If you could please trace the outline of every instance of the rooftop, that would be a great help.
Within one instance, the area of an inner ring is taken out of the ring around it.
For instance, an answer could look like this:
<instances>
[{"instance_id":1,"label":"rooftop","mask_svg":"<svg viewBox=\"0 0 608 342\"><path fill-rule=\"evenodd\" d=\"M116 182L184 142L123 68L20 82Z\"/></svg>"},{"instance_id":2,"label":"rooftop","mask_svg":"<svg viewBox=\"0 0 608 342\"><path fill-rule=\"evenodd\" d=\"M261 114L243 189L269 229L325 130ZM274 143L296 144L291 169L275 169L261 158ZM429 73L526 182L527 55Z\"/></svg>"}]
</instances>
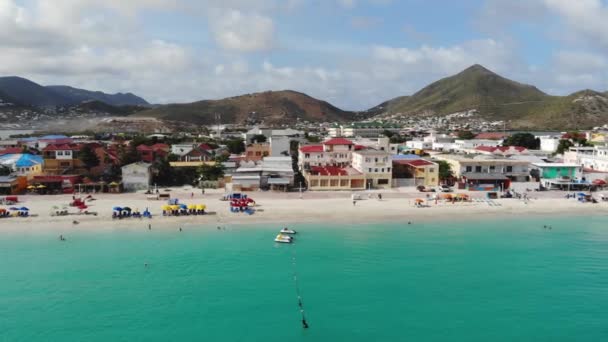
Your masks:
<instances>
[{"instance_id":1,"label":"rooftop","mask_svg":"<svg viewBox=\"0 0 608 342\"><path fill-rule=\"evenodd\" d=\"M333 138L323 142L323 145L354 145L354 143L350 140L343 138Z\"/></svg>"},{"instance_id":2,"label":"rooftop","mask_svg":"<svg viewBox=\"0 0 608 342\"><path fill-rule=\"evenodd\" d=\"M406 165L408 165L416 167L433 165L437 165L435 163L422 159L413 159L411 160L404 159L400 160L393 160L393 164Z\"/></svg>"}]
</instances>

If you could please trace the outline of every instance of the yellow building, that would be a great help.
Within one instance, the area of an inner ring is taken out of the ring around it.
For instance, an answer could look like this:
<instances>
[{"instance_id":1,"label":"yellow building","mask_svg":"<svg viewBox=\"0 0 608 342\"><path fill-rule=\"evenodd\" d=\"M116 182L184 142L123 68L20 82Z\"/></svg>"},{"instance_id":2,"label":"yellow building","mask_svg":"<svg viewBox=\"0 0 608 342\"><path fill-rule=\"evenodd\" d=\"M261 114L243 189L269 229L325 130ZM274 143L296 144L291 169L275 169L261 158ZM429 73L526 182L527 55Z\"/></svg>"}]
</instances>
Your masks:
<instances>
[{"instance_id":1,"label":"yellow building","mask_svg":"<svg viewBox=\"0 0 608 342\"><path fill-rule=\"evenodd\" d=\"M409 184L415 186L436 187L439 183L439 168L438 164L422 159L399 159L397 160L393 160L394 178L399 179L413 179L413 184Z\"/></svg>"}]
</instances>

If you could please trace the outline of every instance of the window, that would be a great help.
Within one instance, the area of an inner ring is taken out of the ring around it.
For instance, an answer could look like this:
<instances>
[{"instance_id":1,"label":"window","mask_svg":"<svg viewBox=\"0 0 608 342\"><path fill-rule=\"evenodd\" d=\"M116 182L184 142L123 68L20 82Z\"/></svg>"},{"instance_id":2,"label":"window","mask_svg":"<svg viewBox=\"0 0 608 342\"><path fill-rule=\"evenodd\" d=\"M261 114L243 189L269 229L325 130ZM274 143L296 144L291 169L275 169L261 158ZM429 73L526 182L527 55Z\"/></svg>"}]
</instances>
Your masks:
<instances>
[{"instance_id":1,"label":"window","mask_svg":"<svg viewBox=\"0 0 608 342\"><path fill-rule=\"evenodd\" d=\"M372 160L369 158L365 158L365 162L368 163Z\"/></svg>"},{"instance_id":2,"label":"window","mask_svg":"<svg viewBox=\"0 0 608 342\"><path fill-rule=\"evenodd\" d=\"M369 168L368 171L370 174L372 172L372 168Z\"/></svg>"},{"instance_id":3,"label":"window","mask_svg":"<svg viewBox=\"0 0 608 342\"><path fill-rule=\"evenodd\" d=\"M478 173L482 172L482 167L480 166L476 166L475 168L475 172L479 172Z\"/></svg>"},{"instance_id":4,"label":"window","mask_svg":"<svg viewBox=\"0 0 608 342\"><path fill-rule=\"evenodd\" d=\"M391 172L391 168L387 168L387 172Z\"/></svg>"},{"instance_id":5,"label":"window","mask_svg":"<svg viewBox=\"0 0 608 342\"><path fill-rule=\"evenodd\" d=\"M494 166L490 166L489 168L490 172L495 172L496 167Z\"/></svg>"},{"instance_id":6,"label":"window","mask_svg":"<svg viewBox=\"0 0 608 342\"><path fill-rule=\"evenodd\" d=\"M374 171L376 173L378 173L378 168L375 168Z\"/></svg>"},{"instance_id":7,"label":"window","mask_svg":"<svg viewBox=\"0 0 608 342\"><path fill-rule=\"evenodd\" d=\"M429 172L433 173L435 171L434 168L430 168L429 171Z\"/></svg>"},{"instance_id":8,"label":"window","mask_svg":"<svg viewBox=\"0 0 608 342\"><path fill-rule=\"evenodd\" d=\"M379 179L378 182L379 185L387 185L389 184L389 180L387 179Z\"/></svg>"},{"instance_id":9,"label":"window","mask_svg":"<svg viewBox=\"0 0 608 342\"><path fill-rule=\"evenodd\" d=\"M63 151L57 151L56 154L58 156L63 156Z\"/></svg>"},{"instance_id":10,"label":"window","mask_svg":"<svg viewBox=\"0 0 608 342\"><path fill-rule=\"evenodd\" d=\"M465 171L466 172L472 172L472 166L466 166Z\"/></svg>"},{"instance_id":11,"label":"window","mask_svg":"<svg viewBox=\"0 0 608 342\"><path fill-rule=\"evenodd\" d=\"M378 158L375 158L375 162L377 163L378 162Z\"/></svg>"},{"instance_id":12,"label":"window","mask_svg":"<svg viewBox=\"0 0 608 342\"><path fill-rule=\"evenodd\" d=\"M382 173L386 172L384 170L386 169L382 168L381 171Z\"/></svg>"},{"instance_id":13,"label":"window","mask_svg":"<svg viewBox=\"0 0 608 342\"><path fill-rule=\"evenodd\" d=\"M513 166L507 166L506 168L506 172L513 172Z\"/></svg>"},{"instance_id":14,"label":"window","mask_svg":"<svg viewBox=\"0 0 608 342\"><path fill-rule=\"evenodd\" d=\"M305 154L305 159L309 159L310 158L310 154L308 153Z\"/></svg>"}]
</instances>

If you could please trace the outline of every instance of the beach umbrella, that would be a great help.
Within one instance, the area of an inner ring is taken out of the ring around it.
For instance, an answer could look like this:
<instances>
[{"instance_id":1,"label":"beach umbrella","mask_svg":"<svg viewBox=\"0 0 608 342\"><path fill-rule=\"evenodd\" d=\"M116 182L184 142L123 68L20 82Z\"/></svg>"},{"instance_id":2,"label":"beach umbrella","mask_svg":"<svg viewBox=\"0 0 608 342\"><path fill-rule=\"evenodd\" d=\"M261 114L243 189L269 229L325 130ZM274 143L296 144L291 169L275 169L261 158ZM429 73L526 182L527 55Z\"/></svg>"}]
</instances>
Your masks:
<instances>
[{"instance_id":1,"label":"beach umbrella","mask_svg":"<svg viewBox=\"0 0 608 342\"><path fill-rule=\"evenodd\" d=\"M605 180L597 179L593 181L593 184L598 185L605 185L607 184Z\"/></svg>"},{"instance_id":2,"label":"beach umbrella","mask_svg":"<svg viewBox=\"0 0 608 342\"><path fill-rule=\"evenodd\" d=\"M43 189L48 188L46 186L41 184L42 185L38 185L37 188L39 189Z\"/></svg>"},{"instance_id":3,"label":"beach umbrella","mask_svg":"<svg viewBox=\"0 0 608 342\"><path fill-rule=\"evenodd\" d=\"M181 204L179 205L180 209L188 209L188 206L185 204Z\"/></svg>"},{"instance_id":4,"label":"beach umbrella","mask_svg":"<svg viewBox=\"0 0 608 342\"><path fill-rule=\"evenodd\" d=\"M122 211L122 208L120 207L113 207L113 210L116 211Z\"/></svg>"},{"instance_id":5,"label":"beach umbrella","mask_svg":"<svg viewBox=\"0 0 608 342\"><path fill-rule=\"evenodd\" d=\"M422 203L425 201L422 199L416 199L415 202L418 203Z\"/></svg>"},{"instance_id":6,"label":"beach umbrella","mask_svg":"<svg viewBox=\"0 0 608 342\"><path fill-rule=\"evenodd\" d=\"M206 205L202 204L198 204L200 205L197 205L196 209L199 210L204 210L206 209Z\"/></svg>"},{"instance_id":7,"label":"beach umbrella","mask_svg":"<svg viewBox=\"0 0 608 342\"><path fill-rule=\"evenodd\" d=\"M172 208L170 209L176 211L180 209L179 205L171 205L170 207Z\"/></svg>"},{"instance_id":8,"label":"beach umbrella","mask_svg":"<svg viewBox=\"0 0 608 342\"><path fill-rule=\"evenodd\" d=\"M114 187L118 186L119 184L115 182L111 182L110 184L109 182L109 186Z\"/></svg>"},{"instance_id":9,"label":"beach umbrella","mask_svg":"<svg viewBox=\"0 0 608 342\"><path fill-rule=\"evenodd\" d=\"M161 208L163 211L167 211L171 210L171 206L169 205L165 205L161 206Z\"/></svg>"},{"instance_id":10,"label":"beach umbrella","mask_svg":"<svg viewBox=\"0 0 608 342\"><path fill-rule=\"evenodd\" d=\"M193 205L188 205L187 208L191 210L194 209L198 208L197 207L196 205L192 204Z\"/></svg>"},{"instance_id":11,"label":"beach umbrella","mask_svg":"<svg viewBox=\"0 0 608 342\"><path fill-rule=\"evenodd\" d=\"M124 207L123 210L124 211L126 211L131 212L132 210L132 209L128 207Z\"/></svg>"},{"instance_id":12,"label":"beach umbrella","mask_svg":"<svg viewBox=\"0 0 608 342\"><path fill-rule=\"evenodd\" d=\"M84 210L88 208L88 206L84 205L82 205L78 207L80 210Z\"/></svg>"},{"instance_id":13,"label":"beach umbrella","mask_svg":"<svg viewBox=\"0 0 608 342\"><path fill-rule=\"evenodd\" d=\"M29 208L25 207L22 207L18 210L23 211L29 211Z\"/></svg>"},{"instance_id":14,"label":"beach umbrella","mask_svg":"<svg viewBox=\"0 0 608 342\"><path fill-rule=\"evenodd\" d=\"M32 185L31 185L26 188L30 190L36 189L36 186Z\"/></svg>"},{"instance_id":15,"label":"beach umbrella","mask_svg":"<svg viewBox=\"0 0 608 342\"><path fill-rule=\"evenodd\" d=\"M9 210L18 211L20 210L20 208L14 207L10 207Z\"/></svg>"}]
</instances>

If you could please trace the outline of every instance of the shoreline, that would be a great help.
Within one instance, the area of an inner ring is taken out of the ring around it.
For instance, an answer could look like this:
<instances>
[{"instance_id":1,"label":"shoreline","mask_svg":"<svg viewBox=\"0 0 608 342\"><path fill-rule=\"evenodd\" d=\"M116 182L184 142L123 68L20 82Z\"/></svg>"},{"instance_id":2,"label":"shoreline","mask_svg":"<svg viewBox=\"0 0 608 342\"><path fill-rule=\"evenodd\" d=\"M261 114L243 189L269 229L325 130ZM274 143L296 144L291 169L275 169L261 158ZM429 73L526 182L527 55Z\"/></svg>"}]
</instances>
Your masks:
<instances>
[{"instance_id":1,"label":"shoreline","mask_svg":"<svg viewBox=\"0 0 608 342\"><path fill-rule=\"evenodd\" d=\"M429 203L429 207L419 208L414 205L414 199L421 194L398 196L393 195L383 196L383 200L371 199L359 200L354 206L351 199L343 195L339 197L328 195L301 199L297 196L265 196L251 195L257 200L256 213L252 215L230 213L228 202L218 200L221 195L215 194L195 197L191 201L189 192L183 203L205 203L210 214L201 216L164 217L160 215L163 201L150 201L137 194L111 195L94 195L98 200L91 202L89 210L99 215L63 216L50 217L50 213L52 206L61 206L71 200L72 196L23 196L18 206L26 206L38 217L0 219L0 235L7 233L67 232L100 231L147 229L148 223L155 229L170 230L180 226L189 227L195 226L210 227L233 225L243 226L268 224L273 231L283 226L322 223L326 225L333 223L337 225L383 223L406 223L410 221L414 223L508 219L520 217L548 217L602 215L608 212L608 203L580 203L574 199L556 198L532 198L527 204L517 199L502 199L490 200L491 205L485 200L477 198L472 202L454 203ZM125 205L142 210L147 207L151 210L154 219L112 219L112 207ZM80 223L73 224L74 219ZM71 212L77 210L70 208Z\"/></svg>"}]
</instances>

